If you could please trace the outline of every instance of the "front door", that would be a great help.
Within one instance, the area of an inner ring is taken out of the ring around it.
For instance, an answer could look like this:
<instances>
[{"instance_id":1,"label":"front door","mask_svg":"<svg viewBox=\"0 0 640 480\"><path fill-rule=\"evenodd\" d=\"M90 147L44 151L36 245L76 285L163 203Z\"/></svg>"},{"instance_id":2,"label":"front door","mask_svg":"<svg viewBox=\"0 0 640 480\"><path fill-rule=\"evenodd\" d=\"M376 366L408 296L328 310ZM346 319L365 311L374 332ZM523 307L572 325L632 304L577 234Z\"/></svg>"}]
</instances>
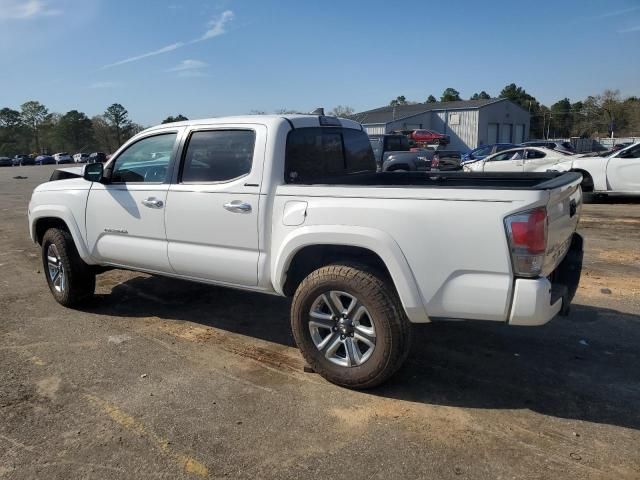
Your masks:
<instances>
[{"instance_id":1,"label":"front door","mask_svg":"<svg viewBox=\"0 0 640 480\"><path fill-rule=\"evenodd\" d=\"M513 149L515 150L510 150L490 156L485 160L483 172L523 172L525 149Z\"/></svg>"},{"instance_id":2,"label":"front door","mask_svg":"<svg viewBox=\"0 0 640 480\"><path fill-rule=\"evenodd\" d=\"M606 171L609 188L614 191L640 193L640 144L620 152L617 156L609 159Z\"/></svg>"},{"instance_id":3,"label":"front door","mask_svg":"<svg viewBox=\"0 0 640 480\"><path fill-rule=\"evenodd\" d=\"M87 240L93 257L104 263L160 272L171 272L167 256L167 245L165 231L165 209L169 184L169 170L176 148L177 131L168 131L140 139L126 148L106 167L105 174L107 183L93 183L88 199L86 213Z\"/></svg>"},{"instance_id":4,"label":"front door","mask_svg":"<svg viewBox=\"0 0 640 480\"><path fill-rule=\"evenodd\" d=\"M243 286L256 286L258 281L259 236L258 231L260 192L266 135L266 127L259 125L231 125L218 130L214 127L195 129L188 136L182 163L175 184L171 185L167 196L166 225L169 261L176 273L192 278Z\"/></svg>"}]
</instances>

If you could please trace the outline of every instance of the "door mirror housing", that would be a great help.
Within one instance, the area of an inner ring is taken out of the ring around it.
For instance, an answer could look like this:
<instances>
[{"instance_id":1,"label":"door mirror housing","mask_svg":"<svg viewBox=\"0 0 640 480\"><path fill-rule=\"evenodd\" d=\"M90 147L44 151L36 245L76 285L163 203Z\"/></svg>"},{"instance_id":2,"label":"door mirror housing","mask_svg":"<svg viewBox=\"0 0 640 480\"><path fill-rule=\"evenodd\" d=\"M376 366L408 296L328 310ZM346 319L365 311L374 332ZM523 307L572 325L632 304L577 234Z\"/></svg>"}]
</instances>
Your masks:
<instances>
[{"instance_id":1,"label":"door mirror housing","mask_svg":"<svg viewBox=\"0 0 640 480\"><path fill-rule=\"evenodd\" d=\"M104 165L99 162L95 162L97 163L86 164L84 169L83 178L88 181L93 182L102 182L103 178L104 170Z\"/></svg>"}]
</instances>

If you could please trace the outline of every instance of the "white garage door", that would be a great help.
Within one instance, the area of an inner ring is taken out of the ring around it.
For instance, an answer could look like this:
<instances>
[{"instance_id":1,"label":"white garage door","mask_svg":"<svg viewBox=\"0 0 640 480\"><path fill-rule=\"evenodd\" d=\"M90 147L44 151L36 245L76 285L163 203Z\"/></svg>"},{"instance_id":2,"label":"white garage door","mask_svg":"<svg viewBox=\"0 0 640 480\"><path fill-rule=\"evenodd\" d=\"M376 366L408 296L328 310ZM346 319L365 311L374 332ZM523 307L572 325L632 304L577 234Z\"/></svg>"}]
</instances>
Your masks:
<instances>
[{"instance_id":1,"label":"white garage door","mask_svg":"<svg viewBox=\"0 0 640 480\"><path fill-rule=\"evenodd\" d=\"M524 140L524 125L522 124L516 124L514 127L514 133L513 142L517 144L522 143Z\"/></svg>"},{"instance_id":2,"label":"white garage door","mask_svg":"<svg viewBox=\"0 0 640 480\"><path fill-rule=\"evenodd\" d=\"M503 143L511 143L512 125L510 124L502 124L500 130L500 142Z\"/></svg>"},{"instance_id":3,"label":"white garage door","mask_svg":"<svg viewBox=\"0 0 640 480\"><path fill-rule=\"evenodd\" d=\"M498 124L494 123L490 123L488 124L488 128L487 143L489 144L493 144L498 143Z\"/></svg>"}]
</instances>

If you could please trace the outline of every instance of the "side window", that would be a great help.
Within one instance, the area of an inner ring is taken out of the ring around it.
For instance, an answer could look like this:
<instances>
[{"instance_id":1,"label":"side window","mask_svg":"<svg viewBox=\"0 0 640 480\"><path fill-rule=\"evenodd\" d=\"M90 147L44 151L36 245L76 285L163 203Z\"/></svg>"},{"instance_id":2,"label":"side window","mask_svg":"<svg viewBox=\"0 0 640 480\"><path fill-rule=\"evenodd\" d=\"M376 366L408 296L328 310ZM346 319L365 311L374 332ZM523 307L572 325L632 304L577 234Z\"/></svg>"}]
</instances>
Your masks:
<instances>
[{"instance_id":1,"label":"side window","mask_svg":"<svg viewBox=\"0 0 640 480\"><path fill-rule=\"evenodd\" d=\"M366 134L359 130L345 128L317 127L298 128L289 132L287 139L285 163L285 182L290 183L310 182L324 178L340 176L363 171L376 172L376 165L371 145Z\"/></svg>"},{"instance_id":2,"label":"side window","mask_svg":"<svg viewBox=\"0 0 640 480\"><path fill-rule=\"evenodd\" d=\"M524 158L523 157L524 152L523 148L518 150L508 151L494 156L490 161L499 161L516 160Z\"/></svg>"},{"instance_id":3,"label":"side window","mask_svg":"<svg viewBox=\"0 0 640 480\"><path fill-rule=\"evenodd\" d=\"M185 183L200 183L229 181L246 175L251 171L255 141L255 132L251 130L213 130L209 131L196 131L192 133L187 147L183 165L181 181Z\"/></svg>"},{"instance_id":4,"label":"side window","mask_svg":"<svg viewBox=\"0 0 640 480\"><path fill-rule=\"evenodd\" d=\"M640 158L640 145L639 145L634 148L629 149L624 152L623 152L618 156L621 158L630 158L628 159L635 158Z\"/></svg>"},{"instance_id":5,"label":"side window","mask_svg":"<svg viewBox=\"0 0 640 480\"><path fill-rule=\"evenodd\" d=\"M542 152L536 150L530 149L528 150L527 151L527 159L540 159L546 157L546 153Z\"/></svg>"},{"instance_id":6,"label":"side window","mask_svg":"<svg viewBox=\"0 0 640 480\"><path fill-rule=\"evenodd\" d=\"M478 149L477 149L473 152L472 152L474 156L485 156L490 154L492 149L492 147L490 146L485 146L485 147Z\"/></svg>"},{"instance_id":7,"label":"side window","mask_svg":"<svg viewBox=\"0 0 640 480\"><path fill-rule=\"evenodd\" d=\"M346 167L349 172L358 172L375 170L375 163L373 159L371 147L366 135L361 131L350 129L343 129L343 136L346 161Z\"/></svg>"},{"instance_id":8,"label":"side window","mask_svg":"<svg viewBox=\"0 0 640 480\"><path fill-rule=\"evenodd\" d=\"M166 133L144 138L133 144L116 158L111 175L111 182L116 183L160 183L165 181L177 133Z\"/></svg>"}]
</instances>

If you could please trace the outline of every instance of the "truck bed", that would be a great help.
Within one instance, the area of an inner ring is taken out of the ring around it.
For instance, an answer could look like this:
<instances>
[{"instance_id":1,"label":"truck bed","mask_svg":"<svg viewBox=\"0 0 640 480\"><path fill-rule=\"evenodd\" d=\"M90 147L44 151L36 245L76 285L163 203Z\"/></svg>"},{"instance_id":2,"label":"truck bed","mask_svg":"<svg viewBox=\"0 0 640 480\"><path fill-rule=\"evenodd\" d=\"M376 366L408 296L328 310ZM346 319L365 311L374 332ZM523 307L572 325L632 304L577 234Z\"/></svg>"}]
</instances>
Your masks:
<instances>
[{"instance_id":1,"label":"truck bed","mask_svg":"<svg viewBox=\"0 0 640 480\"><path fill-rule=\"evenodd\" d=\"M557 172L535 173L485 173L447 172L388 172L355 174L319 179L309 183L301 183L308 185L330 185L392 187L409 186L413 187L496 190L550 190L580 179L580 174L573 172L561 173Z\"/></svg>"}]
</instances>

